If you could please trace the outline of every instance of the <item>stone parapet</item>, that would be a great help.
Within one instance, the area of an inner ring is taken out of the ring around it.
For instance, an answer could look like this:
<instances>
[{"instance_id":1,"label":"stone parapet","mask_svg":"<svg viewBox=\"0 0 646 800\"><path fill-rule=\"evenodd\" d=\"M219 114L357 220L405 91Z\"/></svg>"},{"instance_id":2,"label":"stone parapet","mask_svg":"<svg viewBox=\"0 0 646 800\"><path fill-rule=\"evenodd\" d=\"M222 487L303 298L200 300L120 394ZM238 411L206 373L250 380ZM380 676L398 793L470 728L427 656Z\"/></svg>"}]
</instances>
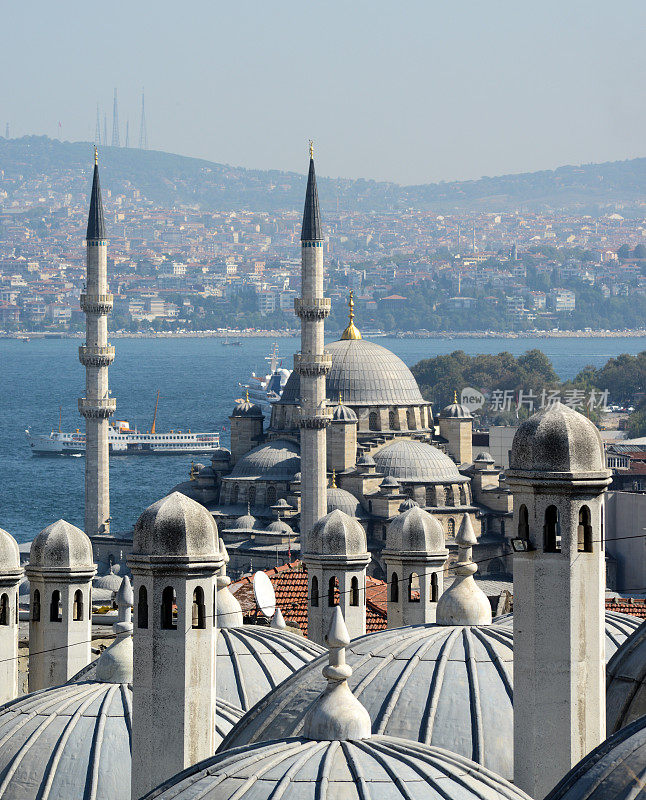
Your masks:
<instances>
[{"instance_id":1,"label":"stone parapet","mask_svg":"<svg viewBox=\"0 0 646 800\"><path fill-rule=\"evenodd\" d=\"M331 298L317 298L306 300L299 298L295 298L294 303L295 312L298 317L303 320L323 320L329 316L331 309Z\"/></svg>"},{"instance_id":2,"label":"stone parapet","mask_svg":"<svg viewBox=\"0 0 646 800\"><path fill-rule=\"evenodd\" d=\"M103 294L95 294L81 293L80 298L80 306L84 313L108 314L112 310L113 306L113 294L109 293Z\"/></svg>"},{"instance_id":3,"label":"stone parapet","mask_svg":"<svg viewBox=\"0 0 646 800\"><path fill-rule=\"evenodd\" d=\"M107 367L114 361L115 355L115 349L113 345L101 346L92 346L84 345L79 347L79 362L85 366L102 367Z\"/></svg>"},{"instance_id":4,"label":"stone parapet","mask_svg":"<svg viewBox=\"0 0 646 800\"><path fill-rule=\"evenodd\" d=\"M110 397L106 398L99 398L95 399L89 398L78 398L78 409L80 414L87 418L109 418L116 410L116 398Z\"/></svg>"},{"instance_id":5,"label":"stone parapet","mask_svg":"<svg viewBox=\"0 0 646 800\"><path fill-rule=\"evenodd\" d=\"M332 364L332 357L330 353L326 353L313 355L304 355L300 352L294 353L294 369L299 375L310 376L317 376L326 375L330 369Z\"/></svg>"},{"instance_id":6,"label":"stone parapet","mask_svg":"<svg viewBox=\"0 0 646 800\"><path fill-rule=\"evenodd\" d=\"M320 429L327 428L331 422L332 410L326 408L325 410L314 415L303 417L299 420L299 424L300 428L311 429Z\"/></svg>"}]
</instances>

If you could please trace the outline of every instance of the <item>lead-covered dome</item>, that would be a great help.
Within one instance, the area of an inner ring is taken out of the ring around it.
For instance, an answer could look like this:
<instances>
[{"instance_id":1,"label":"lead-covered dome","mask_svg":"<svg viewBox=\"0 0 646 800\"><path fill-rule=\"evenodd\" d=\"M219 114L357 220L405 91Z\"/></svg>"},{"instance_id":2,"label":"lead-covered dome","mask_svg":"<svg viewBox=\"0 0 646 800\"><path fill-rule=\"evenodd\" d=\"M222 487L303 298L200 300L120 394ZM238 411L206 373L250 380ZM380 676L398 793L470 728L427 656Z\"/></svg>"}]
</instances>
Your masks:
<instances>
[{"instance_id":1,"label":"lead-covered dome","mask_svg":"<svg viewBox=\"0 0 646 800\"><path fill-rule=\"evenodd\" d=\"M229 480L237 478L260 478L268 480L292 481L296 473L301 471L299 448L294 441L283 439L275 439L251 450L238 460L229 476L224 480Z\"/></svg>"},{"instance_id":2,"label":"lead-covered dome","mask_svg":"<svg viewBox=\"0 0 646 800\"><path fill-rule=\"evenodd\" d=\"M468 408L464 405L457 403L457 397L454 402L442 409L440 416L443 418L472 419L473 416Z\"/></svg>"},{"instance_id":3,"label":"lead-covered dome","mask_svg":"<svg viewBox=\"0 0 646 800\"><path fill-rule=\"evenodd\" d=\"M435 447L415 440L399 440L385 446L373 454L374 460L377 467L377 471L405 482L442 483L448 482L452 483L463 482L467 480L459 471L457 467L450 457Z\"/></svg>"},{"instance_id":4,"label":"lead-covered dome","mask_svg":"<svg viewBox=\"0 0 646 800\"><path fill-rule=\"evenodd\" d=\"M488 770L464 758L444 750L386 736L374 735L367 739L351 741L318 741L304 738L284 740L235 749L199 763L176 776L146 796L146 800L220 800L234 797L238 800L268 800L279 797L283 800L362 800L366 798L399 800L529 800L526 794Z\"/></svg>"},{"instance_id":5,"label":"lead-covered dome","mask_svg":"<svg viewBox=\"0 0 646 800\"><path fill-rule=\"evenodd\" d=\"M439 521L423 509L416 505L396 516L388 526L386 533L386 550L396 554L426 553L449 555L445 547L445 537L443 529Z\"/></svg>"},{"instance_id":6,"label":"lead-covered dome","mask_svg":"<svg viewBox=\"0 0 646 800\"><path fill-rule=\"evenodd\" d=\"M644 797L644 777L646 762L646 717L642 717L611 736L594 749L571 770L548 795L544 800L637 800Z\"/></svg>"},{"instance_id":7,"label":"lead-covered dome","mask_svg":"<svg viewBox=\"0 0 646 800\"><path fill-rule=\"evenodd\" d=\"M360 340L342 340L326 344L325 349L332 357L331 367L326 377L326 396L332 403L342 397L343 403L351 406L426 405L411 371L397 355L377 344L360 338ZM300 398L300 381L297 373L293 372L288 380L280 400L280 404L297 404Z\"/></svg>"},{"instance_id":8,"label":"lead-covered dome","mask_svg":"<svg viewBox=\"0 0 646 800\"><path fill-rule=\"evenodd\" d=\"M77 570L93 570L94 564L91 542L85 533L81 529L61 519L44 528L36 537L31 544L29 563L29 568L57 568Z\"/></svg>"},{"instance_id":9,"label":"lead-covered dome","mask_svg":"<svg viewBox=\"0 0 646 800\"><path fill-rule=\"evenodd\" d=\"M633 635L622 644L607 664L607 680L606 703L607 729L608 733L614 733L638 718L646 715L646 622L644 622Z\"/></svg>"},{"instance_id":10,"label":"lead-covered dome","mask_svg":"<svg viewBox=\"0 0 646 800\"><path fill-rule=\"evenodd\" d=\"M173 492L150 506L142 513L135 525L133 537L133 555L178 556L194 555L220 557L217 525L213 518L203 505L178 492Z\"/></svg>"},{"instance_id":11,"label":"lead-covered dome","mask_svg":"<svg viewBox=\"0 0 646 800\"><path fill-rule=\"evenodd\" d=\"M250 401L247 394L246 398L239 401L235 406L231 416L234 417L253 417L262 418L263 416L262 410L260 406Z\"/></svg>"},{"instance_id":12,"label":"lead-covered dome","mask_svg":"<svg viewBox=\"0 0 646 800\"><path fill-rule=\"evenodd\" d=\"M311 530L307 535L305 544L306 552L303 556L329 557L370 558L367 549L367 542L365 530L358 520L339 510L335 509L317 521Z\"/></svg>"},{"instance_id":13,"label":"lead-covered dome","mask_svg":"<svg viewBox=\"0 0 646 800\"><path fill-rule=\"evenodd\" d=\"M509 780L513 775L513 639L511 632L493 625L476 627L421 625L387 630L355 639L346 647L346 660L353 671L348 683L355 696L369 712L373 732L438 746L472 759ZM246 715L221 745L221 749L247 744L302 735L304 717L327 683L321 671L327 659L326 655L317 659L287 680Z\"/></svg>"},{"instance_id":14,"label":"lead-covered dome","mask_svg":"<svg viewBox=\"0 0 646 800\"><path fill-rule=\"evenodd\" d=\"M22 572L20 561L19 547L13 536L3 529L0 529L0 574L4 575L11 574L16 574L18 577Z\"/></svg>"},{"instance_id":15,"label":"lead-covered dome","mask_svg":"<svg viewBox=\"0 0 646 800\"><path fill-rule=\"evenodd\" d=\"M593 423L581 414L560 403L555 403L532 416L521 424L514 436L511 452L510 463L510 470L576 473L577 472L597 472L605 470L605 461L602 442L599 432Z\"/></svg>"},{"instance_id":16,"label":"lead-covered dome","mask_svg":"<svg viewBox=\"0 0 646 800\"><path fill-rule=\"evenodd\" d=\"M348 491L337 487L327 487L327 512L329 513L337 509L351 517L360 518L364 517L365 513L358 499Z\"/></svg>"},{"instance_id":17,"label":"lead-covered dome","mask_svg":"<svg viewBox=\"0 0 646 800\"><path fill-rule=\"evenodd\" d=\"M319 645L301 636L267 627L248 625L218 630L216 675L218 696L231 705L246 711L270 692L285 679L326 651Z\"/></svg>"}]
</instances>

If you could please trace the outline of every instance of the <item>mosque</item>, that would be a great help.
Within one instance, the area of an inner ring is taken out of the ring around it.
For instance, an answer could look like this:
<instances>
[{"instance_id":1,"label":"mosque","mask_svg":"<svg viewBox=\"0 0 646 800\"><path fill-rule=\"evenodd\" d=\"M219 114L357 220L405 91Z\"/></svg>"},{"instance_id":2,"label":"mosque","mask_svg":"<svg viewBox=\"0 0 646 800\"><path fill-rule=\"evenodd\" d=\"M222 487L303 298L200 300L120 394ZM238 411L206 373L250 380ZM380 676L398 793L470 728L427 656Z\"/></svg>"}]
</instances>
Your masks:
<instances>
[{"instance_id":1,"label":"mosque","mask_svg":"<svg viewBox=\"0 0 646 800\"><path fill-rule=\"evenodd\" d=\"M323 349L322 236L312 156L302 231L303 292L297 306L303 329L297 377L267 431L251 403L235 419L255 421L259 447L290 450L273 473L264 460L262 475L243 475L235 470L255 449L248 440L218 478L217 509L176 490L144 510L136 524L128 564L133 580L112 570L105 581L116 588L113 642L94 660L91 648L95 561L89 534L61 520L46 527L32 543L27 573L29 590L29 694L18 691L19 586L23 576L17 543L7 531L0 536L0 800L426 800L633 800L646 797L646 628L619 635L618 615L604 615L603 498L610 479L599 434L591 421L560 403L538 412L517 429L505 478L513 511L505 531L514 569L514 615L499 621L474 577L481 529L461 456L450 457L430 442L429 408L413 391L400 407L375 388L371 406L368 391L327 405L334 360ZM298 513L308 589L308 639L289 631L278 607L267 626L245 624L226 569L230 561L224 535L235 484L253 509L272 508L278 521ZM378 553L388 588L388 629L366 635L366 586L377 525L383 525ZM337 459L346 435L334 438L335 414L351 425L352 448L362 452L337 471L346 488L330 486L328 451ZM106 477L100 458L92 458L88 492L104 492ZM100 240L88 233L88 264L104 264L105 232ZM90 533L105 522L104 494L91 503ZM353 487L356 506L328 508L330 492L349 492ZM429 466L393 475L398 463L418 464L419 448L429 448ZM91 208L103 223L96 165ZM107 392L107 375L92 373L88 386ZM444 417L458 428L466 417L457 408ZM338 353L363 341L355 336L336 343ZM455 487L451 505L441 502L445 486ZM84 409L102 406L89 390ZM250 432L244 425L238 430L240 443ZM100 452L102 429L93 431ZM611 636L614 650L606 671ZM248 498L255 485L258 503ZM456 557L447 568L451 545ZM450 513L458 527L449 531Z\"/></svg>"}]
</instances>

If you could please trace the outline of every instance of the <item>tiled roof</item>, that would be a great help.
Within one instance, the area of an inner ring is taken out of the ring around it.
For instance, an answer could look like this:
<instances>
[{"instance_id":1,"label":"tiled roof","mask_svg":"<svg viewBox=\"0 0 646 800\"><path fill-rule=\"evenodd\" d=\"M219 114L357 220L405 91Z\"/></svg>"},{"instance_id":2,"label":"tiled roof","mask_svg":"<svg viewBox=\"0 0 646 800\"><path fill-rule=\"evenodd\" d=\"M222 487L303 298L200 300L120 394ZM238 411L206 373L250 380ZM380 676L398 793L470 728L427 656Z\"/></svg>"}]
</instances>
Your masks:
<instances>
[{"instance_id":1,"label":"tiled roof","mask_svg":"<svg viewBox=\"0 0 646 800\"><path fill-rule=\"evenodd\" d=\"M606 610L619 612L632 615L646 620L646 600L639 598L617 598L607 598L605 601Z\"/></svg>"},{"instance_id":2,"label":"tiled roof","mask_svg":"<svg viewBox=\"0 0 646 800\"><path fill-rule=\"evenodd\" d=\"M308 584L306 567L300 560L264 571L273 585L276 597L276 605L280 608L286 622L297 624L305 636L307 635ZM384 581L366 576L367 598L366 631L370 633L386 629L386 585ZM254 614L256 607L251 576L243 576L240 580L232 584L230 588L240 603L244 615Z\"/></svg>"}]
</instances>

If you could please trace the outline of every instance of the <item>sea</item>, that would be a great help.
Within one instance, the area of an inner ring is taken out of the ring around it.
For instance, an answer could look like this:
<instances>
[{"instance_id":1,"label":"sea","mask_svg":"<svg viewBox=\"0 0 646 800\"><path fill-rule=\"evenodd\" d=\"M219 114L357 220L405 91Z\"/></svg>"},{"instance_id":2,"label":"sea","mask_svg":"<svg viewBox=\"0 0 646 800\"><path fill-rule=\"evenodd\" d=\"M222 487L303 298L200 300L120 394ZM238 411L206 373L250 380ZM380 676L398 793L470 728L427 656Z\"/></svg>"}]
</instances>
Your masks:
<instances>
[{"instance_id":1,"label":"sea","mask_svg":"<svg viewBox=\"0 0 646 800\"><path fill-rule=\"evenodd\" d=\"M42 528L61 518L82 527L84 512L84 457L32 457L24 430L47 434L58 427L59 406L62 410L62 428L66 431L83 429L84 421L77 412L77 398L84 394L84 370L78 360L78 339L32 339L28 341L0 339L0 525L20 542L31 541ZM117 417L148 431L152 422L156 393L160 390L157 430L220 431L222 445L229 444L229 418L235 399L243 396L239 384L247 382L252 372L263 376L272 342L269 338L243 338L240 347L225 346L219 338L116 338L116 360L110 368L109 384L117 402ZM508 352L518 355L537 347L549 357L561 379L571 378L588 363L598 367L620 353L635 354L646 349L646 338L567 338L407 339L380 337L374 341L396 353L409 367L424 358L460 350L470 354ZM111 530L116 533L129 532L143 510L188 477L192 459L186 455L158 456L112 456L110 465ZM300 348L297 338L279 339L279 348L285 367L292 368L292 354ZM207 455L198 459L208 464Z\"/></svg>"}]
</instances>

